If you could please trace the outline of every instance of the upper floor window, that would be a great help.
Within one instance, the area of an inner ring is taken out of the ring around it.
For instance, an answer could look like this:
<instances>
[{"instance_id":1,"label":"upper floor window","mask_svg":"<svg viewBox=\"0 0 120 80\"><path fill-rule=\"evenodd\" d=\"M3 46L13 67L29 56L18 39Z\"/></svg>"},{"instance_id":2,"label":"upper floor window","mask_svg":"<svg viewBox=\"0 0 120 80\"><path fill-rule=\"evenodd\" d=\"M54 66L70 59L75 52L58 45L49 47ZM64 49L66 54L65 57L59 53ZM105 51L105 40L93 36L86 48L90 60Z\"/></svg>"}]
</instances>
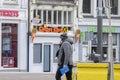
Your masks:
<instances>
[{"instance_id":1,"label":"upper floor window","mask_svg":"<svg viewBox=\"0 0 120 80\"><path fill-rule=\"evenodd\" d=\"M111 0L111 14L116 15L118 14L118 0Z\"/></svg>"},{"instance_id":2,"label":"upper floor window","mask_svg":"<svg viewBox=\"0 0 120 80\"><path fill-rule=\"evenodd\" d=\"M110 5L111 3L110 7L111 5L111 14L114 15L118 15L118 0L110 0ZM105 8L102 3L103 8L102 12L103 12L104 15L105 13ZM97 1L97 8L98 6L98 0ZM105 2L104 0L103 2Z\"/></svg>"},{"instance_id":3,"label":"upper floor window","mask_svg":"<svg viewBox=\"0 0 120 80\"><path fill-rule=\"evenodd\" d=\"M91 13L91 0L83 0L83 13Z\"/></svg>"},{"instance_id":4,"label":"upper floor window","mask_svg":"<svg viewBox=\"0 0 120 80\"><path fill-rule=\"evenodd\" d=\"M70 26L71 25L72 27L72 22L73 18L72 15L72 11L68 11L56 10L52 11L54 10L34 10L33 15L33 17L39 16L39 17L41 21L40 20L41 23L39 24L53 24L62 25L66 25L64 26L68 25Z\"/></svg>"}]
</instances>

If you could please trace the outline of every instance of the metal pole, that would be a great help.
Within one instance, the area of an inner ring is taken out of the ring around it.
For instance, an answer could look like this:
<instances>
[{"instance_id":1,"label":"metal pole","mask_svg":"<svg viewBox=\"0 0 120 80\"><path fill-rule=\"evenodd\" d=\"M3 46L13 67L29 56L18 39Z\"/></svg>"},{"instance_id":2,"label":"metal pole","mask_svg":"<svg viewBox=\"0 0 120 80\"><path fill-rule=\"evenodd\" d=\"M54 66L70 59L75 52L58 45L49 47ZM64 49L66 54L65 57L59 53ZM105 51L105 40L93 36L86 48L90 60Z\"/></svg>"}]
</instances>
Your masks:
<instances>
[{"instance_id":1,"label":"metal pole","mask_svg":"<svg viewBox=\"0 0 120 80\"><path fill-rule=\"evenodd\" d=\"M30 30L30 0L28 0L28 27L27 40L27 72L29 72L29 46L30 38L29 40Z\"/></svg>"},{"instance_id":2,"label":"metal pole","mask_svg":"<svg viewBox=\"0 0 120 80\"><path fill-rule=\"evenodd\" d=\"M98 41L97 48L97 53L100 54L100 62L102 62L103 51L102 50L102 0L98 0L98 10L97 23L97 37Z\"/></svg>"},{"instance_id":3,"label":"metal pole","mask_svg":"<svg viewBox=\"0 0 120 80\"><path fill-rule=\"evenodd\" d=\"M110 69L111 73L111 80L114 80L114 72L113 63L114 65L113 56L113 50L112 46L113 42L112 32L111 21L111 9L110 0L109 0L109 4L108 8L110 9L108 9L109 15L108 19L109 17L109 28L110 26L109 30L108 43L108 52L109 56L108 54L108 61L109 59L111 66L110 67L111 71Z\"/></svg>"}]
</instances>

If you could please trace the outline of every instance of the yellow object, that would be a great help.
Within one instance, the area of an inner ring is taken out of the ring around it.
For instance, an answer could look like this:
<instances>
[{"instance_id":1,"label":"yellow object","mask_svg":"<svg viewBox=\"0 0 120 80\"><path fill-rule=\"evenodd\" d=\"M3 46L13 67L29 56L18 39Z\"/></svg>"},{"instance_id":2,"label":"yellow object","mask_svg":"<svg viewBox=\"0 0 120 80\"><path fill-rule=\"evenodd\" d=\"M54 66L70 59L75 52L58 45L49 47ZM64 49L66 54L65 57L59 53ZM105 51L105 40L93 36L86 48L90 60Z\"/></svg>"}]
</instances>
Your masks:
<instances>
[{"instance_id":1,"label":"yellow object","mask_svg":"<svg viewBox=\"0 0 120 80\"><path fill-rule=\"evenodd\" d=\"M120 80L120 64L114 64L114 80Z\"/></svg>"},{"instance_id":2,"label":"yellow object","mask_svg":"<svg viewBox=\"0 0 120 80\"><path fill-rule=\"evenodd\" d=\"M108 70L108 64L106 63L78 63L77 66L77 80L107 80Z\"/></svg>"}]
</instances>

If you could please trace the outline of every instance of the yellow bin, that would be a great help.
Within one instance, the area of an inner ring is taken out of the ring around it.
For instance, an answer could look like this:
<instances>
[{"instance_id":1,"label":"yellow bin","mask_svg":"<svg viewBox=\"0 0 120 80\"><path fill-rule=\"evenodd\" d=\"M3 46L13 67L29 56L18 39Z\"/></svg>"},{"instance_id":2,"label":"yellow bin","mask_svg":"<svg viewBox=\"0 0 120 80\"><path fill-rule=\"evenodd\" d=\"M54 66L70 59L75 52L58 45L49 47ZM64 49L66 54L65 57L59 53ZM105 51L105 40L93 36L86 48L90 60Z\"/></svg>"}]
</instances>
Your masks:
<instances>
[{"instance_id":1,"label":"yellow bin","mask_svg":"<svg viewBox=\"0 0 120 80\"><path fill-rule=\"evenodd\" d=\"M114 64L114 80L120 80L120 64Z\"/></svg>"},{"instance_id":2,"label":"yellow bin","mask_svg":"<svg viewBox=\"0 0 120 80\"><path fill-rule=\"evenodd\" d=\"M76 72L77 76L77 80L107 80L108 70L108 63L78 63L77 66L77 74Z\"/></svg>"}]
</instances>

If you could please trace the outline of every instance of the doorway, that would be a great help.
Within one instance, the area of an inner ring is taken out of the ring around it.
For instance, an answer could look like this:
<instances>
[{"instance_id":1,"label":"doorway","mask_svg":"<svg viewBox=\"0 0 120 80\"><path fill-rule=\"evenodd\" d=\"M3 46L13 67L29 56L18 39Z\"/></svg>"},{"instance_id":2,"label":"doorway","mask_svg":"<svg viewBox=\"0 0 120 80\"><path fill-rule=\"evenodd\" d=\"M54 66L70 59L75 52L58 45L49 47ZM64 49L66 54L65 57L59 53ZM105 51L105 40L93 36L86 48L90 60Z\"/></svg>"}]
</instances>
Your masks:
<instances>
[{"instance_id":1,"label":"doorway","mask_svg":"<svg viewBox=\"0 0 120 80\"><path fill-rule=\"evenodd\" d=\"M44 47L44 60L43 65L44 63L43 67L43 71L46 72L50 72L51 70L50 71L51 67L51 45L49 44L45 44Z\"/></svg>"}]
</instances>

